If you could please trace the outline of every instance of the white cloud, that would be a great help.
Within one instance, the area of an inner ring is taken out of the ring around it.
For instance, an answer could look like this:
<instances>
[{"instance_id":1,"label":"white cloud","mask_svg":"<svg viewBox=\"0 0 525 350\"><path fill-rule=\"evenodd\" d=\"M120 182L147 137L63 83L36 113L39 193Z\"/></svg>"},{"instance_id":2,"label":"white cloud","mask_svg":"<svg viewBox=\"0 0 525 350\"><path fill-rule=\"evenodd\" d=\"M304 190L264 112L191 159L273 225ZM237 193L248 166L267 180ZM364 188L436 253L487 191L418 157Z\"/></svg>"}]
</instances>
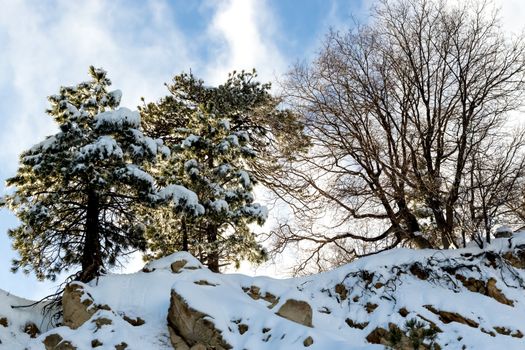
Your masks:
<instances>
[{"instance_id":1,"label":"white cloud","mask_svg":"<svg viewBox=\"0 0 525 350\"><path fill-rule=\"evenodd\" d=\"M256 68L262 81L274 80L277 75L283 73L286 68L286 60L279 51L276 41L278 37L278 29L271 10L265 1L257 0L230 0L225 2L214 3L216 12L208 29L209 36L216 42L212 57L216 62L210 65L207 71L207 75L211 84L215 84L223 82L229 71L242 69L249 70Z\"/></svg>"},{"instance_id":2,"label":"white cloud","mask_svg":"<svg viewBox=\"0 0 525 350\"><path fill-rule=\"evenodd\" d=\"M140 96L146 95L150 100L164 93L163 83L171 78L172 72L188 69L189 57L185 40L173 23L167 3L162 1L152 2L139 7L125 6L126 3L97 1L73 2L66 0L44 5L38 2L12 1L3 3L0 15L0 32L8 33L4 41L0 41L1 56L0 64L8 72L0 78L9 80L0 82L0 87L9 91L10 107L0 108L3 127L0 132L0 146L3 151L0 161L13 170L16 163L15 159L20 152L53 130L51 119L43 116L47 104L46 96L55 93L60 85L74 84L87 78L88 65L102 66L108 71L115 87L124 90L123 103L131 107L138 105Z\"/></svg>"}]
</instances>

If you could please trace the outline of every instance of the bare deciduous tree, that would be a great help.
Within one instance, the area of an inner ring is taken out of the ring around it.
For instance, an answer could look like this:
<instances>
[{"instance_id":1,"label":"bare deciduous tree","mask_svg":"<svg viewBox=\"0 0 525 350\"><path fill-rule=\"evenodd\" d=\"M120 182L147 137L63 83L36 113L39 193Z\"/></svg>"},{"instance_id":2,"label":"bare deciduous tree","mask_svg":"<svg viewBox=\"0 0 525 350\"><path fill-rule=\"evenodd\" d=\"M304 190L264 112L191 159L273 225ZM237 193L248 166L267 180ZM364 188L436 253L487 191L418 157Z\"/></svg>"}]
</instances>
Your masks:
<instances>
[{"instance_id":1,"label":"bare deciduous tree","mask_svg":"<svg viewBox=\"0 0 525 350\"><path fill-rule=\"evenodd\" d=\"M293 162L285 166L280 178L281 189L290 193L285 197L296 211L295 224L284 224L276 232L276 250L296 242L307 242L310 254L304 259L323 267L323 249L331 247L346 259L405 244L422 248L460 246L461 239L491 229L494 216L513 214L507 203L523 181L523 130L509 124L509 113L521 107L525 84L525 47L523 37L510 38L502 32L497 14L488 2L472 2L455 6L432 0L382 0L374 10L370 24L342 33L332 31L327 36L320 54L311 65L296 65L288 75L284 87L290 103L303 118L306 134L312 145L308 153L298 154ZM315 225L327 221L322 235ZM385 230L377 235L368 234L381 227ZM368 243L363 245L349 244L349 240Z\"/></svg>"}]
</instances>

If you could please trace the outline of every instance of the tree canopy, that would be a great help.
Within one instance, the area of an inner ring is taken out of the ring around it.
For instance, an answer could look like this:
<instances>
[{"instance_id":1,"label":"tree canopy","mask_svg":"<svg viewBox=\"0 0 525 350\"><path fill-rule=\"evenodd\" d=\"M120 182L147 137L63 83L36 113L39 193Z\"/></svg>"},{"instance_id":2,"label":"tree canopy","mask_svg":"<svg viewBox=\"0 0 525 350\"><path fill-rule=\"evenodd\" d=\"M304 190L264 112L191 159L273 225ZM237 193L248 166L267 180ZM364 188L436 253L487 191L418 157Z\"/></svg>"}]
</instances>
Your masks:
<instances>
[{"instance_id":1,"label":"tree canopy","mask_svg":"<svg viewBox=\"0 0 525 350\"><path fill-rule=\"evenodd\" d=\"M151 221L148 234L152 256L164 255L179 250L188 250L205 262L212 270L218 271L220 266L229 262L238 263L242 259L258 262L265 258L265 254L249 224L254 223L261 225L266 221L267 209L255 201L253 192L256 181L252 164L262 164L258 154L269 145L266 125L260 121L263 112L270 121L272 113L277 116L275 101L269 93L269 85L262 85L254 80L255 73L232 73L226 83L217 87L208 87L192 75L184 74L175 77L172 84L167 86L171 94L156 103L149 103L141 109L144 128L149 136L162 138L172 151L169 161L156 165L162 183L178 182L195 192L204 208L204 214L197 217L177 216L172 214L170 208L163 208L148 214Z\"/></svg>"},{"instance_id":2,"label":"tree canopy","mask_svg":"<svg viewBox=\"0 0 525 350\"><path fill-rule=\"evenodd\" d=\"M296 224L284 224L275 232L277 247L307 242L309 254L304 258L322 268L337 260L341 262L403 244L422 248L459 246L471 239L481 241L488 239L498 221L520 225L524 223L516 213L522 194L525 139L523 129L509 122L509 112L517 110L522 104L525 85L525 49L523 35L511 38L502 32L497 14L492 12L488 2L456 4L430 0L385 0L378 3L368 24L357 26L345 32L332 31L326 36L319 56L310 65L298 64L288 74L284 87L289 102L302 117L306 134L312 145L308 152L299 153L282 173L286 184L280 192L297 211Z\"/></svg>"},{"instance_id":3,"label":"tree canopy","mask_svg":"<svg viewBox=\"0 0 525 350\"><path fill-rule=\"evenodd\" d=\"M135 216L136 206L141 203L152 205L160 200L154 179L142 166L147 161L155 161L159 154L169 155L169 151L160 141L144 136L140 128L140 113L119 106L121 95L120 90L108 91L110 82L105 71L90 66L91 80L69 87L62 87L58 94L49 97L50 107L47 112L58 125L59 131L21 154L19 168L15 176L7 180L7 184L15 187L14 192L3 198L4 204L14 211L21 222L18 227L8 232L20 257L13 262L13 271L21 268L26 272L34 271L39 279L54 279L57 274L81 265L81 270L75 277L82 281L87 281L103 273L106 266L114 265L123 254L136 249L145 249L144 226Z\"/></svg>"}]
</instances>

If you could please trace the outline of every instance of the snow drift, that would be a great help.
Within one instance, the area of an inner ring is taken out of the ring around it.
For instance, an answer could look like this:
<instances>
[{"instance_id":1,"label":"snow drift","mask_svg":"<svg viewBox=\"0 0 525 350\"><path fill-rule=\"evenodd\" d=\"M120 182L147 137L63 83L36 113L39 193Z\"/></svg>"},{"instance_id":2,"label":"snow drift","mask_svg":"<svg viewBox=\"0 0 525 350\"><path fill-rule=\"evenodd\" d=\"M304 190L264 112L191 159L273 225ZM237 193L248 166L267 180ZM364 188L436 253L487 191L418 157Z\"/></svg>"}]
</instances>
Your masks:
<instances>
[{"instance_id":1,"label":"snow drift","mask_svg":"<svg viewBox=\"0 0 525 350\"><path fill-rule=\"evenodd\" d=\"M398 249L362 259L325 273L305 277L281 280L265 277L252 277L236 274L213 274L188 253L177 253L148 264L138 273L104 276L87 284L76 283L67 287L63 301L63 326L47 329L40 307L33 309L13 309L9 306L22 302L2 292L0 306L0 350L94 349L182 349L384 349L386 345L396 349L525 349L525 232L508 238L497 239L485 249L469 248L447 251ZM33 324L39 328L31 334L27 330L28 324Z\"/></svg>"}]
</instances>

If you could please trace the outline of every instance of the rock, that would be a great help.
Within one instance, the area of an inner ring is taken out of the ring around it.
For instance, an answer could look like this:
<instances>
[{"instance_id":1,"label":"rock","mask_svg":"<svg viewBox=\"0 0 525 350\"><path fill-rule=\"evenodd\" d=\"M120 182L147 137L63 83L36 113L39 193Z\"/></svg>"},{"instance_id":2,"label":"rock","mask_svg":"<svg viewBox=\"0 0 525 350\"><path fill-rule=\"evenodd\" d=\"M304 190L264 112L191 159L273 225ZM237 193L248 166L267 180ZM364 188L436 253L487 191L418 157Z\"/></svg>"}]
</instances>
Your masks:
<instances>
[{"instance_id":1,"label":"rock","mask_svg":"<svg viewBox=\"0 0 525 350\"><path fill-rule=\"evenodd\" d=\"M340 300L342 301L346 300L348 295L348 291L345 286L341 283L340 283L335 286L335 292L340 295Z\"/></svg>"},{"instance_id":2,"label":"rock","mask_svg":"<svg viewBox=\"0 0 525 350\"><path fill-rule=\"evenodd\" d=\"M128 347L127 343L123 342L117 345L115 345L115 350L124 350Z\"/></svg>"},{"instance_id":3,"label":"rock","mask_svg":"<svg viewBox=\"0 0 525 350\"><path fill-rule=\"evenodd\" d=\"M408 310L404 307L400 308L402 309L399 309L398 313L403 317L405 317L409 314Z\"/></svg>"},{"instance_id":4,"label":"rock","mask_svg":"<svg viewBox=\"0 0 525 350\"><path fill-rule=\"evenodd\" d=\"M103 343L97 339L95 339L91 341L91 344L92 348L95 348L103 345Z\"/></svg>"},{"instance_id":5,"label":"rock","mask_svg":"<svg viewBox=\"0 0 525 350\"><path fill-rule=\"evenodd\" d=\"M260 299L260 288L256 286L253 285L248 288L247 287L243 287L243 291L249 295L252 299L256 300Z\"/></svg>"},{"instance_id":6,"label":"rock","mask_svg":"<svg viewBox=\"0 0 525 350\"><path fill-rule=\"evenodd\" d=\"M456 274L455 277L462 282L463 286L465 286L469 291L479 293L488 296L505 305L514 306L514 302L506 297L501 290L496 287L496 282L497 282L494 278L490 278L487 282L473 278L467 278L459 274Z\"/></svg>"},{"instance_id":7,"label":"rock","mask_svg":"<svg viewBox=\"0 0 525 350\"><path fill-rule=\"evenodd\" d=\"M173 273L180 273L180 270L187 264L187 260L181 259L183 260L180 260L176 261L171 264L171 269Z\"/></svg>"},{"instance_id":8,"label":"rock","mask_svg":"<svg viewBox=\"0 0 525 350\"><path fill-rule=\"evenodd\" d=\"M331 310L328 307L324 306L320 308L319 307L318 312L326 314L331 314Z\"/></svg>"},{"instance_id":9,"label":"rock","mask_svg":"<svg viewBox=\"0 0 525 350\"><path fill-rule=\"evenodd\" d=\"M365 306L366 311L369 313L371 313L375 311L375 310L378 306L377 304L368 302Z\"/></svg>"},{"instance_id":10,"label":"rock","mask_svg":"<svg viewBox=\"0 0 525 350\"><path fill-rule=\"evenodd\" d=\"M429 277L429 273L422 267L420 263L415 263L411 265L410 269L409 269L411 273L417 277L422 280L427 280Z\"/></svg>"},{"instance_id":11,"label":"rock","mask_svg":"<svg viewBox=\"0 0 525 350\"><path fill-rule=\"evenodd\" d=\"M246 332L248 331L249 327L248 325L244 324L242 324L242 323L238 325L238 329L240 334L242 335Z\"/></svg>"},{"instance_id":12,"label":"rock","mask_svg":"<svg viewBox=\"0 0 525 350\"><path fill-rule=\"evenodd\" d=\"M168 327L170 338L171 343L176 350L190 350L190 348L183 338L176 334L172 327Z\"/></svg>"},{"instance_id":13,"label":"rock","mask_svg":"<svg viewBox=\"0 0 525 350\"><path fill-rule=\"evenodd\" d=\"M78 349L69 342L70 341L63 340L63 339L60 335L56 334L51 334L44 339L43 342L44 345L46 350L75 350Z\"/></svg>"},{"instance_id":14,"label":"rock","mask_svg":"<svg viewBox=\"0 0 525 350\"><path fill-rule=\"evenodd\" d=\"M493 327L496 332L503 335L510 336L516 338L523 338L524 335L523 334L520 330L512 331L512 330L505 327L500 327L497 326Z\"/></svg>"},{"instance_id":15,"label":"rock","mask_svg":"<svg viewBox=\"0 0 525 350\"><path fill-rule=\"evenodd\" d=\"M386 329L379 327L377 327L377 328L367 335L366 339L369 343L376 344L384 344L385 346L385 339L388 335L389 333Z\"/></svg>"},{"instance_id":16,"label":"rock","mask_svg":"<svg viewBox=\"0 0 525 350\"><path fill-rule=\"evenodd\" d=\"M463 286L467 288L469 291L478 293L486 295L486 289L485 282L483 281L478 280L474 278L468 278L468 279L461 275L457 274L456 278L462 282Z\"/></svg>"},{"instance_id":17,"label":"rock","mask_svg":"<svg viewBox=\"0 0 525 350\"><path fill-rule=\"evenodd\" d=\"M8 325L9 323L7 318L5 317L1 317L0 320L0 325L4 327L8 327Z\"/></svg>"},{"instance_id":18,"label":"rock","mask_svg":"<svg viewBox=\"0 0 525 350\"><path fill-rule=\"evenodd\" d=\"M36 338L39 333L40 335L40 331L38 328L34 323L30 322L24 326L24 333L28 334L31 338Z\"/></svg>"},{"instance_id":19,"label":"rock","mask_svg":"<svg viewBox=\"0 0 525 350\"><path fill-rule=\"evenodd\" d=\"M349 327L354 328L361 329L361 330L367 327L369 323L367 322L360 323L356 322L355 322L351 319L350 318L346 318L345 321Z\"/></svg>"},{"instance_id":20,"label":"rock","mask_svg":"<svg viewBox=\"0 0 525 350\"><path fill-rule=\"evenodd\" d=\"M138 317L135 319L133 319L125 315L124 314L123 318L125 321L129 323L133 326L140 326L144 324L145 324L145 322L142 318Z\"/></svg>"},{"instance_id":21,"label":"rock","mask_svg":"<svg viewBox=\"0 0 525 350\"><path fill-rule=\"evenodd\" d=\"M250 288L243 287L243 291L249 295L252 299L257 300L262 299L268 302L269 303L268 308L271 309L276 305L278 304L279 300L276 296L268 292L267 292L263 295L261 295L260 290L260 288L252 285Z\"/></svg>"},{"instance_id":22,"label":"rock","mask_svg":"<svg viewBox=\"0 0 525 350\"><path fill-rule=\"evenodd\" d=\"M62 300L63 316L64 324L72 329L77 329L93 316L98 310L105 310L109 311L112 309L107 305L99 305L95 304L91 296L85 292L83 287L79 284L73 283L66 286L63 293Z\"/></svg>"},{"instance_id":23,"label":"rock","mask_svg":"<svg viewBox=\"0 0 525 350\"><path fill-rule=\"evenodd\" d=\"M168 325L176 335L180 336L187 344L192 346L201 343L207 348L213 348L217 350L224 350L233 348L222 338L221 332L215 328L214 324L208 320L208 315L189 307L185 300L176 291L172 290L170 303L170 307L168 313Z\"/></svg>"},{"instance_id":24,"label":"rock","mask_svg":"<svg viewBox=\"0 0 525 350\"><path fill-rule=\"evenodd\" d=\"M98 318L93 321L92 322L96 324L96 330L100 330L99 329L106 325L110 325L112 324L112 320L104 317L99 317L101 318Z\"/></svg>"},{"instance_id":25,"label":"rock","mask_svg":"<svg viewBox=\"0 0 525 350\"><path fill-rule=\"evenodd\" d=\"M496 336L495 332L484 329L486 328L481 328L480 331L493 337L495 337Z\"/></svg>"},{"instance_id":26,"label":"rock","mask_svg":"<svg viewBox=\"0 0 525 350\"><path fill-rule=\"evenodd\" d=\"M44 347L45 345L46 350L54 349L63 339L60 335L56 334L52 334L48 336L43 340Z\"/></svg>"},{"instance_id":27,"label":"rock","mask_svg":"<svg viewBox=\"0 0 525 350\"><path fill-rule=\"evenodd\" d=\"M501 290L496 287L496 283L497 281L493 278L489 278L486 285L486 291L488 296L503 304L509 305L510 306L514 306L514 301L510 300L503 294Z\"/></svg>"},{"instance_id":28,"label":"rock","mask_svg":"<svg viewBox=\"0 0 525 350\"><path fill-rule=\"evenodd\" d=\"M65 289L62 298L63 316L64 324L72 329L76 329L86 322L98 310L93 305L93 300L90 298L86 298L82 299L84 295L84 290L82 286L77 284L68 284Z\"/></svg>"},{"instance_id":29,"label":"rock","mask_svg":"<svg viewBox=\"0 0 525 350\"><path fill-rule=\"evenodd\" d=\"M311 346L314 342L312 337L310 336L309 336L303 341L303 345L306 347L307 347Z\"/></svg>"},{"instance_id":30,"label":"rock","mask_svg":"<svg viewBox=\"0 0 525 350\"><path fill-rule=\"evenodd\" d=\"M432 305L423 305L426 309L439 316L440 320L444 323L449 324L447 323L455 322L467 325L473 328L478 328L479 324L478 323L459 314L454 312L449 312L435 309Z\"/></svg>"},{"instance_id":31,"label":"rock","mask_svg":"<svg viewBox=\"0 0 525 350\"><path fill-rule=\"evenodd\" d=\"M64 341L60 343L52 350L76 350L78 349L69 342L70 341Z\"/></svg>"},{"instance_id":32,"label":"rock","mask_svg":"<svg viewBox=\"0 0 525 350\"><path fill-rule=\"evenodd\" d=\"M189 349L191 350L207 350L208 348L204 345L200 343L196 344Z\"/></svg>"},{"instance_id":33,"label":"rock","mask_svg":"<svg viewBox=\"0 0 525 350\"><path fill-rule=\"evenodd\" d=\"M300 301L292 299L288 299L280 308L276 314L282 317L297 323L310 327L312 327L312 308L308 303L304 301Z\"/></svg>"},{"instance_id":34,"label":"rock","mask_svg":"<svg viewBox=\"0 0 525 350\"><path fill-rule=\"evenodd\" d=\"M510 329L503 327L499 327L497 326L493 329L498 333L504 335L510 335L512 331Z\"/></svg>"},{"instance_id":35,"label":"rock","mask_svg":"<svg viewBox=\"0 0 525 350\"><path fill-rule=\"evenodd\" d=\"M504 254L503 253L503 258L511 265L516 268L523 269L525 269L525 249L515 249L514 252L509 251Z\"/></svg>"},{"instance_id":36,"label":"rock","mask_svg":"<svg viewBox=\"0 0 525 350\"><path fill-rule=\"evenodd\" d=\"M205 280L201 280L193 282L198 285L211 286L217 286L217 284L214 284L209 282Z\"/></svg>"}]
</instances>

